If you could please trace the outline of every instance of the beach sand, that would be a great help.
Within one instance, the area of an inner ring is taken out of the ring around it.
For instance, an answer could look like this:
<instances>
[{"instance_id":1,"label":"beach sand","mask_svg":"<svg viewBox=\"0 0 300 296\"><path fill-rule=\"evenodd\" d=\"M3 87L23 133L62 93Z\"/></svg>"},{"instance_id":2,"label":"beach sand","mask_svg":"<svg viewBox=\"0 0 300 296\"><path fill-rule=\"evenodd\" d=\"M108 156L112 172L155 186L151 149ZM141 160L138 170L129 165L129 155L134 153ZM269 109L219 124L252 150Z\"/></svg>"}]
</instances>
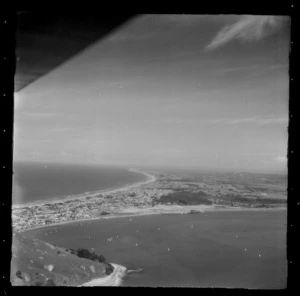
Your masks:
<instances>
[{"instance_id":1,"label":"beach sand","mask_svg":"<svg viewBox=\"0 0 300 296\"><path fill-rule=\"evenodd\" d=\"M138 170L139 169L130 168L129 171L142 174L146 176L148 178L144 181L141 181L131 184L126 185L119 188L113 188L101 190L97 191L93 193L86 193L77 195L73 195L69 197L63 198L64 199L59 198L45 201L46 200L40 201L36 201L31 203L21 204L17 204L12 206L12 209L16 209L21 208L35 206L41 206L47 204L52 204L64 202L73 200L84 201L85 201L87 197L96 197L100 194L104 195L104 196L118 192L124 192L140 186L148 184L153 182L156 181L156 177L148 173Z\"/></svg>"},{"instance_id":2,"label":"beach sand","mask_svg":"<svg viewBox=\"0 0 300 296\"><path fill-rule=\"evenodd\" d=\"M278 207L274 208L250 208L223 206L222 207L214 205L183 205L185 206L177 205L157 205L150 208L142 208L130 207L123 209L120 211L107 216L92 218L81 219L63 222L55 223L48 225L43 225L23 230L18 230L19 233L44 228L46 228L63 225L74 223L84 222L98 220L116 219L118 218L133 217L144 216L176 214L192 214L191 211L195 211L194 215L195 214L202 214L206 212L224 212L228 211L237 212L242 211L263 212L278 211L287 210L287 208Z\"/></svg>"},{"instance_id":3,"label":"beach sand","mask_svg":"<svg viewBox=\"0 0 300 296\"><path fill-rule=\"evenodd\" d=\"M109 275L105 277L99 278L94 279L79 286L79 287L94 286L120 286L122 282L122 278L126 275L126 271L127 269L123 266L115 264L111 264L114 266L114 272Z\"/></svg>"}]
</instances>

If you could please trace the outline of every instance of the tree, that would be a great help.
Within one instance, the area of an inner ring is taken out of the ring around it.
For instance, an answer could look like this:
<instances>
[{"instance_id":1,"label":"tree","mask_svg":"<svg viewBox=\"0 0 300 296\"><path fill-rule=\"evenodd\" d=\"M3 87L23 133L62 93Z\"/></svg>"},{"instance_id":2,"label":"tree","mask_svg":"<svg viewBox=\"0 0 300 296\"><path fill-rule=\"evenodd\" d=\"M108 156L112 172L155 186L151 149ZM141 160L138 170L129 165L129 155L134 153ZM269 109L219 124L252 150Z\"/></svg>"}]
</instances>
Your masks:
<instances>
[{"instance_id":1,"label":"tree","mask_svg":"<svg viewBox=\"0 0 300 296\"><path fill-rule=\"evenodd\" d=\"M21 279L23 279L22 274L20 270L19 270L16 272L16 276Z\"/></svg>"},{"instance_id":2,"label":"tree","mask_svg":"<svg viewBox=\"0 0 300 296\"><path fill-rule=\"evenodd\" d=\"M56 286L54 281L52 279L48 279L45 285L46 286Z\"/></svg>"}]
</instances>

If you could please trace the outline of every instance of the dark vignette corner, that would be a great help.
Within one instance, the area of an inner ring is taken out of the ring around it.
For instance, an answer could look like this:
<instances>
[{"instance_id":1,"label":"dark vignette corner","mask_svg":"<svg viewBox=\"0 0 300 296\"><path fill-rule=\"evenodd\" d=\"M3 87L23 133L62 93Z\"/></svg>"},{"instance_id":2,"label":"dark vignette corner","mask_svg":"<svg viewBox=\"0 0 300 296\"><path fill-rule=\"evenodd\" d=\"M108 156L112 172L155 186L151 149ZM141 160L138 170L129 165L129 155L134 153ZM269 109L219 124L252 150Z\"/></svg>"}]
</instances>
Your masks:
<instances>
[{"instance_id":1,"label":"dark vignette corner","mask_svg":"<svg viewBox=\"0 0 300 296\"><path fill-rule=\"evenodd\" d=\"M0 32L2 40L0 50L0 114L0 147L1 147L0 162L1 185L2 195L0 200L1 218L1 278L2 285L5 295L10 285L9 275L11 255L11 236L12 232L11 225L11 203L12 181L13 130L13 103L14 85L15 63L15 48L16 42L15 37L15 33L17 22L16 11L4 11L3 10L0 15Z\"/></svg>"},{"instance_id":2,"label":"dark vignette corner","mask_svg":"<svg viewBox=\"0 0 300 296\"><path fill-rule=\"evenodd\" d=\"M287 251L288 289L291 290L297 287L297 267L299 267L299 242L296 238L299 231L299 211L300 207L299 190L296 177L298 146L299 141L297 141L297 129L299 118L299 111L296 96L296 74L295 76L296 67L295 63L297 50L296 29L297 25L296 16L296 7L291 3L291 8L290 19L291 23L290 38L289 72L289 116L288 139L288 206L287 237Z\"/></svg>"}]
</instances>

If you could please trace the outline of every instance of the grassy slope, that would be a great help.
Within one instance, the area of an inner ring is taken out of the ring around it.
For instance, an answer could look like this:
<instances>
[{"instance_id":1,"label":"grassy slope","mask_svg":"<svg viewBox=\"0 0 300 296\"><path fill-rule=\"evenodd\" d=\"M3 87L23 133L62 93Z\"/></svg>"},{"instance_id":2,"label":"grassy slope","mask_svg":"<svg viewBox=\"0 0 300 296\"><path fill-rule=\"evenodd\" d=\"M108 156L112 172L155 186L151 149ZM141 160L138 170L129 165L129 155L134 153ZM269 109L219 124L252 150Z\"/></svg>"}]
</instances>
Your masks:
<instances>
[{"instance_id":1,"label":"grassy slope","mask_svg":"<svg viewBox=\"0 0 300 296\"><path fill-rule=\"evenodd\" d=\"M11 275L11 281L12 285L45 285L68 286L76 286L93 279L106 276L105 270L107 266L106 264L92 261L87 259L81 258L71 254L64 249L54 246L23 233L14 233L12 248Z\"/></svg>"}]
</instances>

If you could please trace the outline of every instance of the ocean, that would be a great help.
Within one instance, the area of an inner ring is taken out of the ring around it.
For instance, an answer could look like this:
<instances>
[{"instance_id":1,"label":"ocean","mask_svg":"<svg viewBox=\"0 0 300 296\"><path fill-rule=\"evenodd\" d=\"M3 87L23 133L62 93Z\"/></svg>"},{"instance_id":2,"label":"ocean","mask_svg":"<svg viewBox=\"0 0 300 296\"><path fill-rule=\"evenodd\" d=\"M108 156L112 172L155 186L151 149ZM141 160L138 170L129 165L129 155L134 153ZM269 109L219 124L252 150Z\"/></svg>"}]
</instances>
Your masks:
<instances>
[{"instance_id":1,"label":"ocean","mask_svg":"<svg viewBox=\"0 0 300 296\"><path fill-rule=\"evenodd\" d=\"M146 180L146 176L138 173L129 171L125 168L107 166L64 164L33 163L18 162L14 164L12 204L22 204L50 200L56 198L64 198L75 195L86 194L108 189L121 187L125 185L134 183Z\"/></svg>"},{"instance_id":2,"label":"ocean","mask_svg":"<svg viewBox=\"0 0 300 296\"><path fill-rule=\"evenodd\" d=\"M143 269L143 272L130 274L123 279L122 286L163 287L217 287L263 289L281 289L286 287L287 272L286 249L286 226L287 214L286 210L266 210L256 211L246 210L244 211L220 211L195 214L186 214L152 215L145 216L95 220L48 227L29 231L34 236L50 243L67 248L93 248L96 253L104 255L110 262L122 265L130 269Z\"/></svg>"}]
</instances>

